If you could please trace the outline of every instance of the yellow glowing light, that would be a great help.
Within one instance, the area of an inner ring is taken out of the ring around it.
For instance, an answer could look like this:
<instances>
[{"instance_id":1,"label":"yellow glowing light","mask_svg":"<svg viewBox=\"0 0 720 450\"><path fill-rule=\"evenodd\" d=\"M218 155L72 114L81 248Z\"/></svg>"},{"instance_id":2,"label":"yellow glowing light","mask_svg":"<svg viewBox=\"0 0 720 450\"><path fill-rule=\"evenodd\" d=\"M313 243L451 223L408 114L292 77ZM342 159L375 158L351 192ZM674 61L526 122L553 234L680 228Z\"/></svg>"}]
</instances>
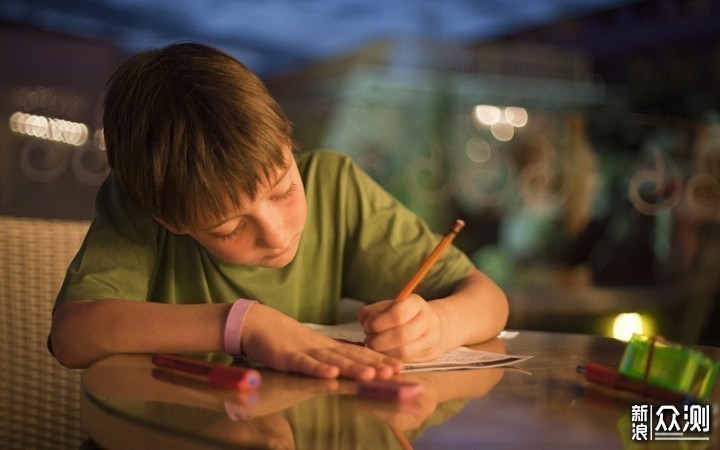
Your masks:
<instances>
[{"instance_id":1,"label":"yellow glowing light","mask_svg":"<svg viewBox=\"0 0 720 450\"><path fill-rule=\"evenodd\" d=\"M23 123L23 122L22 118L23 114L19 112L15 112L10 116L9 121L10 130L16 133L21 133L21 127Z\"/></svg>"},{"instance_id":2,"label":"yellow glowing light","mask_svg":"<svg viewBox=\"0 0 720 450\"><path fill-rule=\"evenodd\" d=\"M9 127L13 132L41 139L64 143L75 146L82 146L87 140L89 136L89 132L88 127L84 124L65 120L20 112L14 112L9 119Z\"/></svg>"},{"instance_id":3,"label":"yellow glowing light","mask_svg":"<svg viewBox=\"0 0 720 450\"><path fill-rule=\"evenodd\" d=\"M504 142L510 141L513 137L515 132L513 126L506 122L499 122L491 125L491 132L494 137L498 140Z\"/></svg>"},{"instance_id":4,"label":"yellow glowing light","mask_svg":"<svg viewBox=\"0 0 720 450\"><path fill-rule=\"evenodd\" d=\"M523 108L519 107L506 107L504 112L505 120L513 126L519 128L523 127L527 124L528 120L528 115L527 111Z\"/></svg>"},{"instance_id":5,"label":"yellow glowing light","mask_svg":"<svg viewBox=\"0 0 720 450\"><path fill-rule=\"evenodd\" d=\"M488 142L481 138L477 137L472 137L474 138L469 139L466 145L466 154L470 160L479 163L485 163L490 159L492 155L492 151Z\"/></svg>"},{"instance_id":6,"label":"yellow glowing light","mask_svg":"<svg viewBox=\"0 0 720 450\"><path fill-rule=\"evenodd\" d=\"M622 341L629 341L634 333L641 334L646 334L649 330L646 321L642 315L638 313L620 313L613 319L612 328L612 337Z\"/></svg>"},{"instance_id":7,"label":"yellow glowing light","mask_svg":"<svg viewBox=\"0 0 720 450\"><path fill-rule=\"evenodd\" d=\"M100 129L96 130L93 136L93 140L96 148L102 151L106 151L106 147L104 137L104 129Z\"/></svg>"},{"instance_id":8,"label":"yellow glowing light","mask_svg":"<svg viewBox=\"0 0 720 450\"><path fill-rule=\"evenodd\" d=\"M483 125L490 126L494 124L499 122L501 118L501 110L497 106L487 105L478 105L474 107L473 114L474 119L479 123Z\"/></svg>"}]
</instances>

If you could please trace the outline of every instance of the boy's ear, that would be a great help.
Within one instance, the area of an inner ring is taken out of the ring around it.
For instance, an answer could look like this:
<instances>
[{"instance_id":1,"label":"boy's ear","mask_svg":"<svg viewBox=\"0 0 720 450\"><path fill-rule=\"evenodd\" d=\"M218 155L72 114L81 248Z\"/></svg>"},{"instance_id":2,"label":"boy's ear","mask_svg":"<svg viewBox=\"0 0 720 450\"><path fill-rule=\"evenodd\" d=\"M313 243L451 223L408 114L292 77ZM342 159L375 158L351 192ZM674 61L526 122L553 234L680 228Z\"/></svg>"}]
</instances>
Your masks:
<instances>
[{"instance_id":1,"label":"boy's ear","mask_svg":"<svg viewBox=\"0 0 720 450\"><path fill-rule=\"evenodd\" d=\"M152 218L156 221L171 232L175 234L179 235L186 234L182 232L181 232L176 228L168 224L159 218L153 215Z\"/></svg>"}]
</instances>

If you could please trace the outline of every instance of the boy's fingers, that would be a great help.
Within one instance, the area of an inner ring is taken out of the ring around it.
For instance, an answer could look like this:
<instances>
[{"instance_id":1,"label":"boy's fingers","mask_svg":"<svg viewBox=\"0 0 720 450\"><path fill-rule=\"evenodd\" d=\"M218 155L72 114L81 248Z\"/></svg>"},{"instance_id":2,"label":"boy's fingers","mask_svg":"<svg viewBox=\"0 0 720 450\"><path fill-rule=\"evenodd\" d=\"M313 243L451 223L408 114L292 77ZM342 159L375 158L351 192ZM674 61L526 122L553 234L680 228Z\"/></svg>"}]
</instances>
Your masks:
<instances>
[{"instance_id":1,"label":"boy's fingers","mask_svg":"<svg viewBox=\"0 0 720 450\"><path fill-rule=\"evenodd\" d=\"M363 380L370 380L376 378L389 378L402 369L402 363L394 359L378 353L371 349L355 345L341 345L314 354L313 356L325 363L338 367L341 375L352 378Z\"/></svg>"},{"instance_id":2,"label":"boy's fingers","mask_svg":"<svg viewBox=\"0 0 720 450\"><path fill-rule=\"evenodd\" d=\"M318 359L310 355L302 353L295 354L288 362L287 370L312 376L323 378L336 378L340 375L340 371L338 367Z\"/></svg>"},{"instance_id":3,"label":"boy's fingers","mask_svg":"<svg viewBox=\"0 0 720 450\"><path fill-rule=\"evenodd\" d=\"M389 352L397 348L405 347L421 339L427 330L424 328L420 316L414 316L402 325L386 329L380 332L370 333L367 335L366 342L371 348L381 353L388 355L397 356Z\"/></svg>"},{"instance_id":4,"label":"boy's fingers","mask_svg":"<svg viewBox=\"0 0 720 450\"><path fill-rule=\"evenodd\" d=\"M358 312L358 322L364 326L366 321L374 317L379 314L383 311L389 307L387 300L382 302L380 302L363 306Z\"/></svg>"},{"instance_id":5,"label":"boy's fingers","mask_svg":"<svg viewBox=\"0 0 720 450\"><path fill-rule=\"evenodd\" d=\"M377 352L370 348L366 347L352 346L353 347L341 350L349 352L348 357L354 361L364 365L368 365L374 367L378 378L390 378L402 370L404 366L402 361Z\"/></svg>"},{"instance_id":6,"label":"boy's fingers","mask_svg":"<svg viewBox=\"0 0 720 450\"><path fill-rule=\"evenodd\" d=\"M376 370L372 365L363 363L336 352L331 351L319 354L315 357L320 359L325 363L333 366L337 368L340 375L361 380L369 380L375 378L376 374Z\"/></svg>"},{"instance_id":7,"label":"boy's fingers","mask_svg":"<svg viewBox=\"0 0 720 450\"><path fill-rule=\"evenodd\" d=\"M377 311L374 315L361 322L366 333L380 333L398 327L403 326L416 317L420 310L416 299L413 299L409 298L400 302L393 302L389 301L382 310Z\"/></svg>"}]
</instances>

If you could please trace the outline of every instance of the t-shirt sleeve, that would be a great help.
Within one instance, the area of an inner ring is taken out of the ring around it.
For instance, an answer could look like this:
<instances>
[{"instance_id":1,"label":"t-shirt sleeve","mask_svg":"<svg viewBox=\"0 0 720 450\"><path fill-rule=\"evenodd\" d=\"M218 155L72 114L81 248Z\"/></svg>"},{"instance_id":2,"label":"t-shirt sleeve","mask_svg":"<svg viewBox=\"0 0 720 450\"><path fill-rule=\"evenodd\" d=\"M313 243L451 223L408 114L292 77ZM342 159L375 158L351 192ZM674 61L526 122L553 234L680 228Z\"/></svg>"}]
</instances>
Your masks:
<instances>
[{"instance_id":1,"label":"t-shirt sleeve","mask_svg":"<svg viewBox=\"0 0 720 450\"><path fill-rule=\"evenodd\" d=\"M370 302L393 298L418 269L425 258L439 242L443 233L434 233L424 221L381 187L354 163L348 162L347 167L347 192L346 205L347 241L345 249L344 296ZM433 266L415 291L428 300L448 295L468 274L474 266L468 257L452 244Z\"/></svg>"},{"instance_id":2,"label":"t-shirt sleeve","mask_svg":"<svg viewBox=\"0 0 720 450\"><path fill-rule=\"evenodd\" d=\"M99 190L96 202L96 215L81 248L69 266L65 279L56 300L56 306L68 301L80 299L110 299L147 300L153 271L160 226L148 215L138 210L120 191L111 174Z\"/></svg>"}]
</instances>

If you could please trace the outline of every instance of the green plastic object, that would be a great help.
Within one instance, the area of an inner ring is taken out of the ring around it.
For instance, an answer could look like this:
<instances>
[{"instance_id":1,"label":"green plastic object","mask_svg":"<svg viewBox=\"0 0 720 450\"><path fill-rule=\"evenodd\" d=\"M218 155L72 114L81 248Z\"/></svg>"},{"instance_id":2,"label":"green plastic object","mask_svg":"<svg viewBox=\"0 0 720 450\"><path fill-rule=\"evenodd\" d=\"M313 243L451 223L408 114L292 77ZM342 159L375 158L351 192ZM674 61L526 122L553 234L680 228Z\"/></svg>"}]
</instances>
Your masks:
<instances>
[{"instance_id":1,"label":"green plastic object","mask_svg":"<svg viewBox=\"0 0 720 450\"><path fill-rule=\"evenodd\" d=\"M622 358L618 371L621 375L640 381L645 380L648 384L680 392L699 400L707 400L711 394L720 368L720 362L716 362L705 356L698 350L651 337L646 335L634 334L628 343ZM651 359L648 367L649 357Z\"/></svg>"}]
</instances>

